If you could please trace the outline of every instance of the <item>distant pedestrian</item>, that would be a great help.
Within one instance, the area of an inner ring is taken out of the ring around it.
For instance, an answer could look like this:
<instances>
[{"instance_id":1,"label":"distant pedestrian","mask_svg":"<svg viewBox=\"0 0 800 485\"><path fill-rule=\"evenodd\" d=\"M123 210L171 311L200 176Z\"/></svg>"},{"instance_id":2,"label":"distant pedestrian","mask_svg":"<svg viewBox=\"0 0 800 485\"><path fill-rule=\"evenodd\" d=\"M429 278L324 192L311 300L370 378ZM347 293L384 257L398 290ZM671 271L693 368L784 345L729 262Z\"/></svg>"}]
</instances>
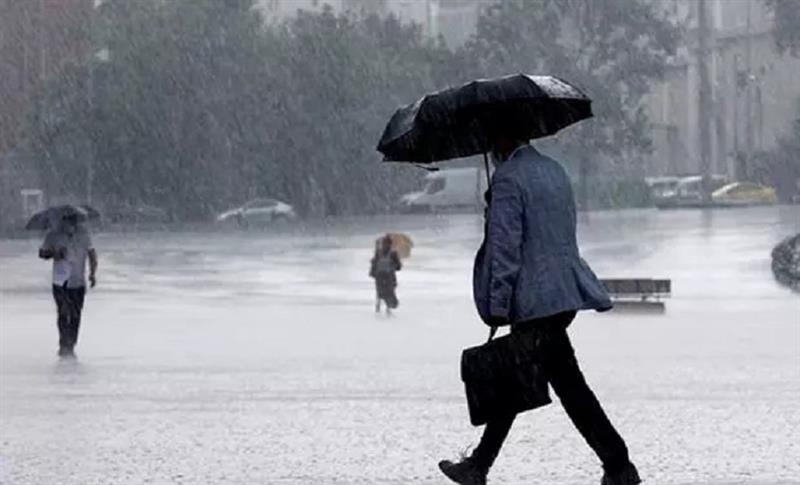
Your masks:
<instances>
[{"instance_id":1,"label":"distant pedestrian","mask_svg":"<svg viewBox=\"0 0 800 485\"><path fill-rule=\"evenodd\" d=\"M73 213L62 216L54 229L48 232L39 251L39 257L46 260L53 259L52 290L57 309L57 323L59 334L59 345L58 356L66 358L75 357L74 348L77 342L86 289L85 267L88 260L90 270L88 280L92 287L96 286L97 255L92 243L88 229L80 222L77 214Z\"/></svg>"},{"instance_id":2,"label":"distant pedestrian","mask_svg":"<svg viewBox=\"0 0 800 485\"><path fill-rule=\"evenodd\" d=\"M382 301L386 306L386 312L389 316L392 310L398 307L399 303L396 293L397 280L396 276L396 272L401 270L402 266L398 253L393 248L392 237L388 234L381 239L374 256L371 261L371 265L369 275L375 280L376 296L376 313L380 313Z\"/></svg>"},{"instance_id":3,"label":"distant pedestrian","mask_svg":"<svg viewBox=\"0 0 800 485\"><path fill-rule=\"evenodd\" d=\"M548 380L572 422L601 461L604 469L602 485L633 485L641 483L636 469L630 461L626 444L611 424L580 370L567 330L579 310L609 310L612 304L605 290L585 261L580 256L576 240L576 213L573 194L568 174L558 162L541 154L526 142L527 136L496 133L492 142L496 169L492 178L484 242L475 261L474 294L480 315L493 329L510 324L512 333L536 343L536 351ZM483 485L515 418L515 413L511 411L488 419L480 442L471 455L458 462L442 461L439 465L443 473L454 481L463 485Z\"/></svg>"}]
</instances>

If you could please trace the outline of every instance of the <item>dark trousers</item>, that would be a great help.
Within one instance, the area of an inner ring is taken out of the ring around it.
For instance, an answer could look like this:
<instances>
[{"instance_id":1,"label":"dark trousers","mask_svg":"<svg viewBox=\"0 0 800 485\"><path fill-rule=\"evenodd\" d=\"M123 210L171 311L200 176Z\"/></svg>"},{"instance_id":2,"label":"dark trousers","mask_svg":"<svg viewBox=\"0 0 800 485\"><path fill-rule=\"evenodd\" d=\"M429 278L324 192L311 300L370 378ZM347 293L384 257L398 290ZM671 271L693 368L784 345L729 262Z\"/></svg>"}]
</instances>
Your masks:
<instances>
[{"instance_id":1,"label":"dark trousers","mask_svg":"<svg viewBox=\"0 0 800 485\"><path fill-rule=\"evenodd\" d=\"M53 285L53 295L56 303L58 314L58 318L57 322L59 333L59 349L72 350L77 342L82 310L84 305L85 287L75 288L68 288L64 286Z\"/></svg>"},{"instance_id":2,"label":"dark trousers","mask_svg":"<svg viewBox=\"0 0 800 485\"><path fill-rule=\"evenodd\" d=\"M396 287L397 283L394 275L389 275L379 274L375 276L376 295L378 300L384 301L389 309L396 309L399 305L399 301L396 295Z\"/></svg>"},{"instance_id":3,"label":"dark trousers","mask_svg":"<svg viewBox=\"0 0 800 485\"><path fill-rule=\"evenodd\" d=\"M572 422L600 459L606 471L612 473L617 472L629 463L628 451L624 442L610 422L598 401L586 382L580 369L566 329L575 317L576 312L567 312L514 325L511 332L530 332L532 337L541 336L540 349L543 367L548 374L550 384ZM486 426L480 443L471 456L478 466L487 469L492 465L515 419L515 414L489 421Z\"/></svg>"}]
</instances>

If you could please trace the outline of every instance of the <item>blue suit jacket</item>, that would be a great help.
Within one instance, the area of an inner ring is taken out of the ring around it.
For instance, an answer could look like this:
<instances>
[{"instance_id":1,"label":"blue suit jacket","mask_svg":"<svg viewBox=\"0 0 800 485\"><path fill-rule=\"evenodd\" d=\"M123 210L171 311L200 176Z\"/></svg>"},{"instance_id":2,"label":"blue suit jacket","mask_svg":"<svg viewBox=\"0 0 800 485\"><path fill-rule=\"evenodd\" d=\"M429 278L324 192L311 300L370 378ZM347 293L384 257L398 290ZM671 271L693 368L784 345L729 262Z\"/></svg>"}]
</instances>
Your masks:
<instances>
[{"instance_id":1,"label":"blue suit jacket","mask_svg":"<svg viewBox=\"0 0 800 485\"><path fill-rule=\"evenodd\" d=\"M564 168L556 161L541 154L532 147L526 146L519 149L505 162L499 165L492 178L490 201L487 214L485 239L475 259L473 282L474 298L480 315L487 324L491 317L504 317L512 323L517 323L573 310L593 309L603 311L612 307L608 294L586 262L580 257L576 237L576 209L570 180Z\"/></svg>"}]
</instances>

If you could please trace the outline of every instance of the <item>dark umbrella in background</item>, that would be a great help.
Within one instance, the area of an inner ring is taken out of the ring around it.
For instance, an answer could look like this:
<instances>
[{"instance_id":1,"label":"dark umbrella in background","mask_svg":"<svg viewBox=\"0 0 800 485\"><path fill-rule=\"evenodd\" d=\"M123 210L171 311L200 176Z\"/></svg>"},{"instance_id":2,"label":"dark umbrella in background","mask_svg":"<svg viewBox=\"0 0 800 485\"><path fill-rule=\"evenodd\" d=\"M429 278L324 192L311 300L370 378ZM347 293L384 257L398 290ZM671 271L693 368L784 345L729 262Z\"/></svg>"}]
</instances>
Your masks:
<instances>
[{"instance_id":1,"label":"dark umbrella in background","mask_svg":"<svg viewBox=\"0 0 800 485\"><path fill-rule=\"evenodd\" d=\"M36 213L29 219L25 227L26 230L46 230L56 226L58 222L68 217L74 217L81 221L94 220L100 218L100 213L95 209L87 205L61 205L59 206L53 206Z\"/></svg>"},{"instance_id":2,"label":"dark umbrella in background","mask_svg":"<svg viewBox=\"0 0 800 485\"><path fill-rule=\"evenodd\" d=\"M556 77L516 74L499 78L473 81L462 86L426 95L413 104L402 107L395 112L386 127L377 147L387 161L397 161L423 164L480 154L489 152L492 134L509 126L517 134L532 139L553 135L565 127L592 116L591 100L577 88Z\"/></svg>"}]
</instances>

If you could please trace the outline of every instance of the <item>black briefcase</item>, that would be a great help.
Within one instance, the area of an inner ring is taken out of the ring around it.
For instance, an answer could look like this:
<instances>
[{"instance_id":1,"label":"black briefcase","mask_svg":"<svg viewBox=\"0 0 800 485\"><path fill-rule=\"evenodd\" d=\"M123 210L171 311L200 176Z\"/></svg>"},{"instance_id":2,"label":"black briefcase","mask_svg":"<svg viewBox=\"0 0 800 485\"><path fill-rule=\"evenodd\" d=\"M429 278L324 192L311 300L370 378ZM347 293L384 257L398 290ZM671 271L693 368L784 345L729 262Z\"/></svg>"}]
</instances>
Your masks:
<instances>
[{"instance_id":1,"label":"black briefcase","mask_svg":"<svg viewBox=\"0 0 800 485\"><path fill-rule=\"evenodd\" d=\"M461 375L465 388L471 423L475 426L483 425L493 418L534 409L552 403L548 389L548 381L539 357L537 335L527 332L517 332L490 340L483 345L466 349L462 352L461 367Z\"/></svg>"}]
</instances>

